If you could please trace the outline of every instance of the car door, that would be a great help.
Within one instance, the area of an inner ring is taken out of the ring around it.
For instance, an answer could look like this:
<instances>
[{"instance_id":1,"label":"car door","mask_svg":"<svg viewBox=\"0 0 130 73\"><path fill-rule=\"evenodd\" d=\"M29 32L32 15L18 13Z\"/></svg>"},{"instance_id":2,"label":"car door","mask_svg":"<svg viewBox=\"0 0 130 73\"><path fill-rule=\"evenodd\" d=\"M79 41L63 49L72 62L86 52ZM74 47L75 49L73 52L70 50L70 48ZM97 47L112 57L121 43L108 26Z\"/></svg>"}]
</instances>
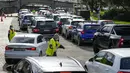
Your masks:
<instances>
[{"instance_id":1,"label":"car door","mask_svg":"<svg viewBox=\"0 0 130 73\"><path fill-rule=\"evenodd\" d=\"M104 26L98 34L98 42L100 47L105 48L105 44L106 42L104 38L106 33L107 33L107 26Z\"/></svg>"},{"instance_id":2,"label":"car door","mask_svg":"<svg viewBox=\"0 0 130 73\"><path fill-rule=\"evenodd\" d=\"M89 61L88 65L87 63L88 73L101 73L101 69L100 66L101 60L106 54L106 52L105 51L101 51L94 56L92 62L90 59Z\"/></svg>"},{"instance_id":3,"label":"car door","mask_svg":"<svg viewBox=\"0 0 130 73\"><path fill-rule=\"evenodd\" d=\"M45 51L46 51L48 45L43 36L41 35L40 34L37 38L37 48L39 51L40 54L42 51L42 55L45 55Z\"/></svg>"},{"instance_id":4,"label":"car door","mask_svg":"<svg viewBox=\"0 0 130 73\"><path fill-rule=\"evenodd\" d=\"M111 53L107 52L107 53L103 59L101 59L105 61L103 63L103 61L99 64L100 66L101 71L99 72L104 73L116 73L116 70L114 70L113 66L115 58L115 55Z\"/></svg>"},{"instance_id":5,"label":"car door","mask_svg":"<svg viewBox=\"0 0 130 73\"><path fill-rule=\"evenodd\" d=\"M108 26L105 33L104 32L103 40L104 46L105 48L109 48L109 43L111 34L112 28L112 26Z\"/></svg>"}]
</instances>

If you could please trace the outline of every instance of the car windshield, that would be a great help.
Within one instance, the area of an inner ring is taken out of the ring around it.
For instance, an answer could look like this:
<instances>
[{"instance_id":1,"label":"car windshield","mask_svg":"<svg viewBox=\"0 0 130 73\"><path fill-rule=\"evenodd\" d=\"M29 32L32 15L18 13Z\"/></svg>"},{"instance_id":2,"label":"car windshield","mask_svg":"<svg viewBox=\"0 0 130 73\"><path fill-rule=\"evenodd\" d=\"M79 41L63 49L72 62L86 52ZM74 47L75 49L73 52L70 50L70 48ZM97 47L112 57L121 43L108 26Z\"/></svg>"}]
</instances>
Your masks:
<instances>
[{"instance_id":1,"label":"car windshield","mask_svg":"<svg viewBox=\"0 0 130 73\"><path fill-rule=\"evenodd\" d=\"M44 21L46 22L42 21L38 21L37 24L38 27L53 27L53 28L57 27L56 22L52 21Z\"/></svg>"},{"instance_id":2,"label":"car windshield","mask_svg":"<svg viewBox=\"0 0 130 73\"><path fill-rule=\"evenodd\" d=\"M125 36L130 35L130 26L118 26L114 27L114 29L117 35L124 35Z\"/></svg>"},{"instance_id":3,"label":"car windshield","mask_svg":"<svg viewBox=\"0 0 130 73\"><path fill-rule=\"evenodd\" d=\"M101 26L97 25L85 25L84 28L84 30L96 30Z\"/></svg>"},{"instance_id":4,"label":"car windshield","mask_svg":"<svg viewBox=\"0 0 130 73\"><path fill-rule=\"evenodd\" d=\"M130 69L130 57L126 58L122 58L121 61L120 65L120 69L126 69L124 70L129 69Z\"/></svg>"},{"instance_id":5,"label":"car windshield","mask_svg":"<svg viewBox=\"0 0 130 73\"><path fill-rule=\"evenodd\" d=\"M31 18L34 16L25 16L24 19L31 20Z\"/></svg>"},{"instance_id":6,"label":"car windshield","mask_svg":"<svg viewBox=\"0 0 130 73\"><path fill-rule=\"evenodd\" d=\"M11 41L11 43L34 43L34 38L30 37L14 37Z\"/></svg>"},{"instance_id":7,"label":"car windshield","mask_svg":"<svg viewBox=\"0 0 130 73\"><path fill-rule=\"evenodd\" d=\"M81 17L73 17L73 19L84 19Z\"/></svg>"}]
</instances>

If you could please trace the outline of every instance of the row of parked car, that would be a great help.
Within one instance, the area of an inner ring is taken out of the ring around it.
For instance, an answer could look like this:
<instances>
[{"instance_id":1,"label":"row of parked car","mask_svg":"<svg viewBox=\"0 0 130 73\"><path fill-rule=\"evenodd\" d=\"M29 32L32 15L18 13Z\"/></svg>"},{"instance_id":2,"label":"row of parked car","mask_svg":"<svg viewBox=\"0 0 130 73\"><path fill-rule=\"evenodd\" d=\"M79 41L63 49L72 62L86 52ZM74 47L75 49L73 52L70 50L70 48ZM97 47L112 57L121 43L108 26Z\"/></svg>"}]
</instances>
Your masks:
<instances>
[{"instance_id":1,"label":"row of parked car","mask_svg":"<svg viewBox=\"0 0 130 73\"><path fill-rule=\"evenodd\" d=\"M130 65L129 67L130 61L130 53L129 55L130 50L129 49L121 48L122 47L129 47L129 25L120 25L114 24L114 22L110 20L89 21L84 20L81 16L73 15L64 12L64 10L59 10L55 12L57 13L49 14L53 16L51 16L47 15L47 18L46 14L42 15L37 14L29 15L27 15L31 13L26 13L25 9L25 13L20 14L21 18L18 20L23 22L19 25L21 25L25 26L26 30L29 33L25 34L20 34L15 36L10 43L6 46L5 51L5 59L7 63L9 63L14 59L23 59L17 64L13 66L10 67L12 68L7 68L7 70L11 70L14 73L44 73L42 72L49 73L47 72L56 73L87 73L85 72L92 73L130 73ZM56 33L58 33L66 37L66 39L70 39L73 41L77 42L78 45L81 45L86 42L93 43L93 48L95 55L95 56L91 58L87 61L86 60L85 65L82 66L77 60L71 57L33 57L36 56L44 56L48 44L46 39L44 38L48 37L50 38ZM118 49L101 50L103 49L107 49L109 48L116 48ZM26 22L25 24L22 23ZM42 14L41 11L40 14ZM29 56L31 57L26 57Z\"/></svg>"}]
</instances>

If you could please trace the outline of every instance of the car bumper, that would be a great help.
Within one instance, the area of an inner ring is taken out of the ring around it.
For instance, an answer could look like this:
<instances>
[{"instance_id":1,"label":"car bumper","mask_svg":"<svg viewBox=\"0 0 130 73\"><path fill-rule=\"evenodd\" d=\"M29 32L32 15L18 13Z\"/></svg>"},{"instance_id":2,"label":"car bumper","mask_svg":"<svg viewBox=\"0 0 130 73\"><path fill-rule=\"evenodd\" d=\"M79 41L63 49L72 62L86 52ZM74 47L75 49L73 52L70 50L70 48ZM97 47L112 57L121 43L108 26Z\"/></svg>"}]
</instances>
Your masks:
<instances>
[{"instance_id":1,"label":"car bumper","mask_svg":"<svg viewBox=\"0 0 130 73\"><path fill-rule=\"evenodd\" d=\"M91 39L86 38L88 39L81 38L81 41L85 43L92 43L93 41L93 39L89 38Z\"/></svg>"},{"instance_id":2,"label":"car bumper","mask_svg":"<svg viewBox=\"0 0 130 73\"><path fill-rule=\"evenodd\" d=\"M5 58L8 59L22 59L28 57L28 56L31 57L39 56L39 53L12 53L14 52L10 53L11 52L5 52Z\"/></svg>"},{"instance_id":3,"label":"car bumper","mask_svg":"<svg viewBox=\"0 0 130 73\"><path fill-rule=\"evenodd\" d=\"M24 23L20 26L23 28L28 28L26 27L32 24L30 23L25 23L27 24Z\"/></svg>"}]
</instances>

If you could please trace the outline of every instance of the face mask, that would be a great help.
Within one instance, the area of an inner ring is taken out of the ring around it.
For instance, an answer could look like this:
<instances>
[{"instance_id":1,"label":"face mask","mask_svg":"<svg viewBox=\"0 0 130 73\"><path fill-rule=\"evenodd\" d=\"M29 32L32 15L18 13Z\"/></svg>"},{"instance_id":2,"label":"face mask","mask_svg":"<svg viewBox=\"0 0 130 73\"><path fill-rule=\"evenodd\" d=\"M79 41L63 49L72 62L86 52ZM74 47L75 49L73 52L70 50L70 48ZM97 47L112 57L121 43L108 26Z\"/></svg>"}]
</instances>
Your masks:
<instances>
[{"instance_id":1,"label":"face mask","mask_svg":"<svg viewBox=\"0 0 130 73\"><path fill-rule=\"evenodd\" d=\"M12 29L13 29L13 27L9 28Z\"/></svg>"}]
</instances>

